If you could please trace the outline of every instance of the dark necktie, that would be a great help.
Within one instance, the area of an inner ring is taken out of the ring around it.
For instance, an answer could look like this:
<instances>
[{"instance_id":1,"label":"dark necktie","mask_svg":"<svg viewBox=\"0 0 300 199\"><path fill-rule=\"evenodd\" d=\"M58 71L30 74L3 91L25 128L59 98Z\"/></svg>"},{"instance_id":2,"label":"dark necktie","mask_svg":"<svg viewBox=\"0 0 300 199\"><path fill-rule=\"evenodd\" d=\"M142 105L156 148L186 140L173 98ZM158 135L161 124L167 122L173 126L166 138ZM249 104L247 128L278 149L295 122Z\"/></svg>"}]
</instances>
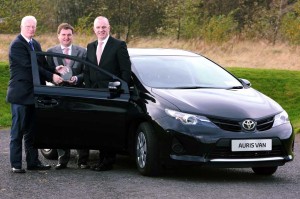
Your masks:
<instances>
[{"instance_id":1,"label":"dark necktie","mask_svg":"<svg viewBox=\"0 0 300 199\"><path fill-rule=\"evenodd\" d=\"M33 42L31 41L29 41L29 44L32 50L34 51L34 49Z\"/></svg>"}]
</instances>

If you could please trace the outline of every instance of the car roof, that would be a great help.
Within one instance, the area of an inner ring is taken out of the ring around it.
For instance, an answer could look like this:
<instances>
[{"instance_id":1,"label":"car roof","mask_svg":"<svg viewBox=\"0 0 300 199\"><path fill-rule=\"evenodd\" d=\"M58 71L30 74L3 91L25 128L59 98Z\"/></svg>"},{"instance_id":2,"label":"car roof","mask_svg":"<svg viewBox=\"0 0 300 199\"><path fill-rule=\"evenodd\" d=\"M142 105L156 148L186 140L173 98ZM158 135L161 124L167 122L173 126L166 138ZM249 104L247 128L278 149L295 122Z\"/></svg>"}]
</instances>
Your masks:
<instances>
[{"instance_id":1,"label":"car roof","mask_svg":"<svg viewBox=\"0 0 300 199\"><path fill-rule=\"evenodd\" d=\"M132 57L137 56L200 56L200 55L195 53L184 50L179 49L163 48L128 48L129 55Z\"/></svg>"}]
</instances>

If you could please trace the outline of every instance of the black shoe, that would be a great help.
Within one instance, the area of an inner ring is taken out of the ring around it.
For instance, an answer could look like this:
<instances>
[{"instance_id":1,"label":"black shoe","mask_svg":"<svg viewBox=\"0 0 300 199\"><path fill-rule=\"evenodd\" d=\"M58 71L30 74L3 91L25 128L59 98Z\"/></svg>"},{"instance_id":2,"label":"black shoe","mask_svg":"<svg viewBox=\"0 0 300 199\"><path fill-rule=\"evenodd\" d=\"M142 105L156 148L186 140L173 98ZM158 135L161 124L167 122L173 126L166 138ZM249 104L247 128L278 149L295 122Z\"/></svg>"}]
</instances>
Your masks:
<instances>
[{"instance_id":1,"label":"black shoe","mask_svg":"<svg viewBox=\"0 0 300 199\"><path fill-rule=\"evenodd\" d=\"M90 167L88 164L84 163L83 164L79 164L78 167L78 168L83 169L89 169Z\"/></svg>"},{"instance_id":2,"label":"black shoe","mask_svg":"<svg viewBox=\"0 0 300 199\"><path fill-rule=\"evenodd\" d=\"M61 163L57 164L54 168L57 170L59 170L67 168L67 165L65 164L59 164Z\"/></svg>"},{"instance_id":3,"label":"black shoe","mask_svg":"<svg viewBox=\"0 0 300 199\"><path fill-rule=\"evenodd\" d=\"M113 165L111 164L103 163L99 163L101 164L98 164L92 167L91 169L95 171L105 171L112 170L113 169Z\"/></svg>"},{"instance_id":4,"label":"black shoe","mask_svg":"<svg viewBox=\"0 0 300 199\"><path fill-rule=\"evenodd\" d=\"M23 169L20 169L12 167L11 170L13 173L24 173L27 172Z\"/></svg>"},{"instance_id":5,"label":"black shoe","mask_svg":"<svg viewBox=\"0 0 300 199\"><path fill-rule=\"evenodd\" d=\"M28 170L47 170L51 169L51 166L49 165L37 164L39 165L32 166L28 166L27 169Z\"/></svg>"}]
</instances>

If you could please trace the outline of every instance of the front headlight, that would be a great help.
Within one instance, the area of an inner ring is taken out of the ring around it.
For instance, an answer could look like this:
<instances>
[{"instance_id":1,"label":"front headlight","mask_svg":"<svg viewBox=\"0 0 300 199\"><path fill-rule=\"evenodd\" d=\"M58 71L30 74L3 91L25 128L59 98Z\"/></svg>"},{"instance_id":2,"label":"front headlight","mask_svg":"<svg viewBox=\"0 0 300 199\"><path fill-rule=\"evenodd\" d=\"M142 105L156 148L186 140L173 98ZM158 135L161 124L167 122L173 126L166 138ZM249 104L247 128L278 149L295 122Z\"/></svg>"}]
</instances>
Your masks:
<instances>
[{"instance_id":1,"label":"front headlight","mask_svg":"<svg viewBox=\"0 0 300 199\"><path fill-rule=\"evenodd\" d=\"M172 110L168 109L165 109L165 112L170 116L182 122L182 124L189 125L196 125L202 122L209 122L210 124L210 120L207 118L203 116L201 116L185 113Z\"/></svg>"},{"instance_id":2,"label":"front headlight","mask_svg":"<svg viewBox=\"0 0 300 199\"><path fill-rule=\"evenodd\" d=\"M288 115L286 111L284 111L280 113L276 115L275 114L273 126L274 127L290 122L289 119Z\"/></svg>"}]
</instances>

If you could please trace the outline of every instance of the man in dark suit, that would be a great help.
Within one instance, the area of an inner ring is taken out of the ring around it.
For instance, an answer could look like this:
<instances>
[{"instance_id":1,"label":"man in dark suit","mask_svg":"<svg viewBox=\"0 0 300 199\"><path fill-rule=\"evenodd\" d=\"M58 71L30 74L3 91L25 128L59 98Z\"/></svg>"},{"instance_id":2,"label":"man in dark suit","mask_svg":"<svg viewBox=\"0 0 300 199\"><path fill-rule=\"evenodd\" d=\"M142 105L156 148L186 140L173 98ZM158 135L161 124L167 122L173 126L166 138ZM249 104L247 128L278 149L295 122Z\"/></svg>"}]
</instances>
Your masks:
<instances>
[{"instance_id":1,"label":"man in dark suit","mask_svg":"<svg viewBox=\"0 0 300 199\"><path fill-rule=\"evenodd\" d=\"M98 39L95 41L87 45L87 61L97 65L101 68L123 79L129 84L131 77L131 63L130 61L126 43L123 41L113 38L110 34L110 26L109 22L107 18L102 16L98 16L94 21L94 25L93 29ZM84 73L84 79L86 87L91 88L108 88L108 83L110 78L103 74L97 71L92 68L86 67ZM111 170L115 161L115 153L104 148L100 150L99 156L99 160L98 164L91 168L94 170L99 171Z\"/></svg>"},{"instance_id":2,"label":"man in dark suit","mask_svg":"<svg viewBox=\"0 0 300 199\"><path fill-rule=\"evenodd\" d=\"M31 50L41 51L41 46L37 41L33 39L36 29L37 22L35 17L31 16L27 16L22 19L20 29L21 27L21 32L10 45L9 52L10 77L6 100L11 104L12 118L12 122L10 138L10 156L11 168L13 173L25 173L25 171L22 167L22 142L24 137L25 152L27 165L27 170L43 170L50 169L51 165L43 165L38 158L38 149L33 147L33 141L35 130L35 111L34 102L33 83L30 52ZM54 68L46 67L47 63L45 57L41 56L38 59L41 83L45 84L45 80L59 84L64 80L57 74L55 74L61 67Z\"/></svg>"},{"instance_id":3,"label":"man in dark suit","mask_svg":"<svg viewBox=\"0 0 300 199\"><path fill-rule=\"evenodd\" d=\"M58 38L60 44L55 46L48 49L47 52L62 53L70 55L79 57L85 59L86 55L86 49L76 45L72 45L73 39L74 29L69 23L63 23L58 26L57 32ZM84 66L82 63L71 60L59 58L60 57L47 57L48 64L53 67L60 66L67 66L72 71L72 75L69 79L65 80L62 86L74 86L83 87L83 72ZM70 158L70 149L57 149L58 155L58 163L55 167L57 170L66 168ZM89 154L89 150L77 150L78 156L78 168L85 169L89 168L89 165L87 163Z\"/></svg>"}]
</instances>

